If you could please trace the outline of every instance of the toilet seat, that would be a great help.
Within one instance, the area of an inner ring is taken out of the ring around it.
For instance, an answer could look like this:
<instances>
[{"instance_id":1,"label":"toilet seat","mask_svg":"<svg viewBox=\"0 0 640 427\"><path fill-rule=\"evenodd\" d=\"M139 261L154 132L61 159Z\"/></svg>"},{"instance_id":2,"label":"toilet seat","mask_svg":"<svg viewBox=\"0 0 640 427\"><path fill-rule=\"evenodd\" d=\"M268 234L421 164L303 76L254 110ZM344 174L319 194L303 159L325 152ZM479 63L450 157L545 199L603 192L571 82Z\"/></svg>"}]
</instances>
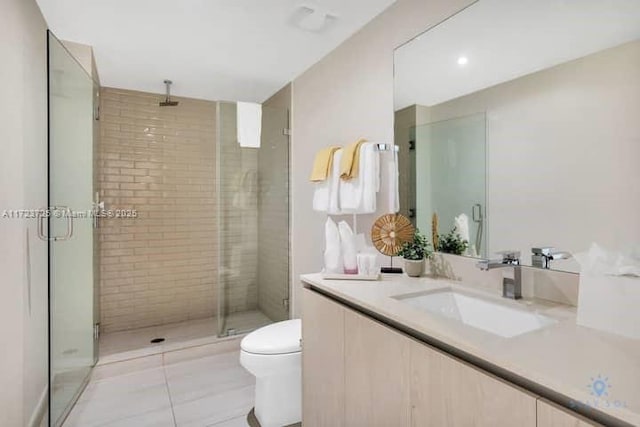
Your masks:
<instances>
[{"instance_id":1,"label":"toilet seat","mask_svg":"<svg viewBox=\"0 0 640 427\"><path fill-rule=\"evenodd\" d=\"M301 319L290 320L279 322L263 327L249 334L242 339L241 344L241 348L243 352L259 355L281 355L301 352Z\"/></svg>"}]
</instances>

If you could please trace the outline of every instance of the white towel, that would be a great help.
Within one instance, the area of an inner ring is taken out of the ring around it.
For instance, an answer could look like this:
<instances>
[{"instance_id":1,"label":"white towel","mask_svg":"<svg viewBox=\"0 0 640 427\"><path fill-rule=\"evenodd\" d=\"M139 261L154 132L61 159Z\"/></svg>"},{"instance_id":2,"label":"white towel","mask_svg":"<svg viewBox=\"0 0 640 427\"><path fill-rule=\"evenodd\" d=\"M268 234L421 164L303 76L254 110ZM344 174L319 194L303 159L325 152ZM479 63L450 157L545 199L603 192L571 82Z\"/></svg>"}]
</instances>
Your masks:
<instances>
[{"instance_id":1,"label":"white towel","mask_svg":"<svg viewBox=\"0 0 640 427\"><path fill-rule=\"evenodd\" d=\"M475 249L475 245L471 244L470 238L469 219L466 214L463 213L455 217L454 221L456 229L462 240L466 240L468 242L468 246L463 255L467 256L471 256L475 257L477 254Z\"/></svg>"},{"instance_id":2,"label":"white towel","mask_svg":"<svg viewBox=\"0 0 640 427\"><path fill-rule=\"evenodd\" d=\"M341 179L340 176L340 164L343 151L342 149L335 151L333 160L330 185L328 214L338 215L343 213L340 205L339 194L339 187Z\"/></svg>"},{"instance_id":3,"label":"white towel","mask_svg":"<svg viewBox=\"0 0 640 427\"><path fill-rule=\"evenodd\" d=\"M325 272L342 274L344 270L342 253L340 235L338 227L331 218L327 218L325 225L325 247L324 258Z\"/></svg>"},{"instance_id":4,"label":"white towel","mask_svg":"<svg viewBox=\"0 0 640 427\"><path fill-rule=\"evenodd\" d=\"M313 196L313 210L317 212L329 212L329 191L331 187L331 184L328 179L326 180L314 183Z\"/></svg>"},{"instance_id":5,"label":"white towel","mask_svg":"<svg viewBox=\"0 0 640 427\"><path fill-rule=\"evenodd\" d=\"M375 213L377 208L377 194L380 190L380 154L377 148L377 143L371 143L366 152L367 160L367 166L365 170L365 176L366 180L363 192L362 213Z\"/></svg>"},{"instance_id":6,"label":"white towel","mask_svg":"<svg viewBox=\"0 0 640 427\"><path fill-rule=\"evenodd\" d=\"M342 154L342 149L334 151L332 163L332 169L325 181L317 182L315 184L313 203L313 210L321 212L326 212L332 214L340 214L341 212L339 202L340 165L340 162Z\"/></svg>"},{"instance_id":7,"label":"white towel","mask_svg":"<svg viewBox=\"0 0 640 427\"><path fill-rule=\"evenodd\" d=\"M391 154L388 158L386 167L388 180L388 213L396 213L400 210L399 203L399 185L398 180L399 178L397 152L395 150L395 146L392 146Z\"/></svg>"},{"instance_id":8,"label":"white towel","mask_svg":"<svg viewBox=\"0 0 640 427\"><path fill-rule=\"evenodd\" d=\"M353 232L350 226L345 221L341 221L338 225L338 228L340 237L341 247L344 264L344 272L348 274L357 274L357 257L356 244Z\"/></svg>"},{"instance_id":9,"label":"white towel","mask_svg":"<svg viewBox=\"0 0 640 427\"><path fill-rule=\"evenodd\" d=\"M379 154L374 143L363 143L359 152L359 171L358 176L348 180L341 180L339 188L340 196L340 207L343 213L350 213L359 214L374 213L376 210L376 198L379 187Z\"/></svg>"},{"instance_id":10,"label":"white towel","mask_svg":"<svg viewBox=\"0 0 640 427\"><path fill-rule=\"evenodd\" d=\"M341 179L339 185L339 193L340 207L344 213L361 213L359 210L362 204L364 185L366 181L367 158L366 151L370 144L368 143L363 143L360 147L358 155L359 157L359 171L358 175L348 180Z\"/></svg>"},{"instance_id":11,"label":"white towel","mask_svg":"<svg viewBox=\"0 0 640 427\"><path fill-rule=\"evenodd\" d=\"M260 148L261 134L262 104L239 102L237 104L237 139L241 147L256 148Z\"/></svg>"},{"instance_id":12,"label":"white towel","mask_svg":"<svg viewBox=\"0 0 640 427\"><path fill-rule=\"evenodd\" d=\"M329 201L331 183L329 177L327 180L314 183L313 206L313 211L324 212L328 212L329 206Z\"/></svg>"}]
</instances>

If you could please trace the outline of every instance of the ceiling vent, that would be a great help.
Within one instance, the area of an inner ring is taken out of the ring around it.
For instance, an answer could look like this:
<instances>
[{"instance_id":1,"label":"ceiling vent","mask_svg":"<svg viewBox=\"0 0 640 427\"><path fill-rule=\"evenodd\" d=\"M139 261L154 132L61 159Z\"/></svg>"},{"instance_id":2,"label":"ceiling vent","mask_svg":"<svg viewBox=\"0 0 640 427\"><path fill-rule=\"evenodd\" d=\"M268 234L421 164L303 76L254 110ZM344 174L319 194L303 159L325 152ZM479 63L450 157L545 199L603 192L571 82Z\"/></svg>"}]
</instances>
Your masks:
<instances>
[{"instance_id":1,"label":"ceiling vent","mask_svg":"<svg viewBox=\"0 0 640 427\"><path fill-rule=\"evenodd\" d=\"M333 14L316 4L302 4L294 11L292 18L292 24L300 29L308 32L321 33L327 31L338 19L337 15Z\"/></svg>"}]
</instances>

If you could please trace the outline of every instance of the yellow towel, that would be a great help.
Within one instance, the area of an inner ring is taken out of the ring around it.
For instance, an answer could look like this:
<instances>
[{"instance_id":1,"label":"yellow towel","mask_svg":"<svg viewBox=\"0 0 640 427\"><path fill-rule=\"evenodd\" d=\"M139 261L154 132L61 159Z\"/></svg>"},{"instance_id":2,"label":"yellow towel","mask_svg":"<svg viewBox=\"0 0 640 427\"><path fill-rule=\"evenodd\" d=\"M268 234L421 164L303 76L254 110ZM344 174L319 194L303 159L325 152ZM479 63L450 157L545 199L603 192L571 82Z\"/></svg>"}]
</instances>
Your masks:
<instances>
[{"instance_id":1,"label":"yellow towel","mask_svg":"<svg viewBox=\"0 0 640 427\"><path fill-rule=\"evenodd\" d=\"M317 153L314 161L313 168L310 178L310 181L315 182L325 181L330 173L332 167L333 155L335 151L342 147L336 146L331 146L322 150Z\"/></svg>"},{"instance_id":2,"label":"yellow towel","mask_svg":"<svg viewBox=\"0 0 640 427\"><path fill-rule=\"evenodd\" d=\"M341 159L340 170L341 178L345 180L349 180L358 176L359 168L359 154L361 146L367 140L365 139L361 138L344 148Z\"/></svg>"}]
</instances>

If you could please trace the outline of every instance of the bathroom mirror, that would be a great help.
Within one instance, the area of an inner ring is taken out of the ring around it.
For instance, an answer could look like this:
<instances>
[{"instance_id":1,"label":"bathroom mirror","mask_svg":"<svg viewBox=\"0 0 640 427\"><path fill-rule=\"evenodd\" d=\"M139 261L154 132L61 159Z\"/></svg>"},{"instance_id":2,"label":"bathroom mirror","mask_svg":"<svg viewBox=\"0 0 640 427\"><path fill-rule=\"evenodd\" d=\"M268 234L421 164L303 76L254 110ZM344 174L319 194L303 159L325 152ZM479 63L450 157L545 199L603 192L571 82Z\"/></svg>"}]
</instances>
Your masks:
<instances>
[{"instance_id":1,"label":"bathroom mirror","mask_svg":"<svg viewBox=\"0 0 640 427\"><path fill-rule=\"evenodd\" d=\"M447 233L460 213L467 216L469 244L476 250L464 254L492 258L501 250L519 250L523 265L532 265L532 248L552 247L562 254L548 264L551 269L579 272L579 264L569 255L585 251L593 241L616 251L640 244L640 6L637 0L479 0L394 51L394 81L395 141L399 145L401 213L411 217L419 229L431 236L431 215L438 214L439 234Z\"/></svg>"}]
</instances>

